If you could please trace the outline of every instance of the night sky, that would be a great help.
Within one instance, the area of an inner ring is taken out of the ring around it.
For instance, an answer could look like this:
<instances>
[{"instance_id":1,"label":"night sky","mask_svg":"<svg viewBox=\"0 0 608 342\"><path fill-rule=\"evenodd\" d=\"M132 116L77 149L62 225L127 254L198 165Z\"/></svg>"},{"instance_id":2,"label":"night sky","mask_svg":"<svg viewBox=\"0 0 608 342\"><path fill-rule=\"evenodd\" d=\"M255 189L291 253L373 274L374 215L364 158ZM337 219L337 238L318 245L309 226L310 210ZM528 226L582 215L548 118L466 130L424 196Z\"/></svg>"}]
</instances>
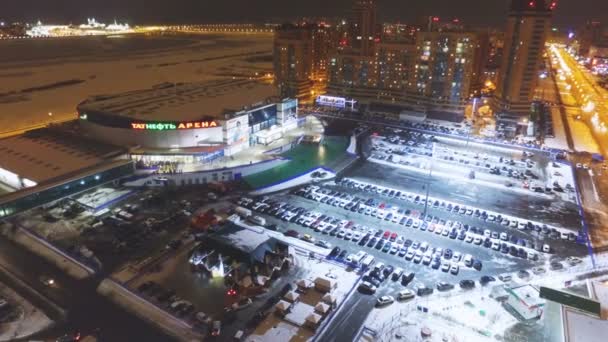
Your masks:
<instances>
[{"instance_id":1,"label":"night sky","mask_svg":"<svg viewBox=\"0 0 608 342\"><path fill-rule=\"evenodd\" d=\"M53 22L63 23L67 22L80 23L87 17L93 16L105 21L116 19L134 24L172 23L239 22L275 22L300 16L346 16L353 0L11 0L2 2L0 13L0 20L17 20ZM403 22L411 22L425 15L436 15L446 17L457 17L473 25L478 25L502 27L509 0L379 0L379 18L386 20L399 20ZM608 0L560 0L554 23L561 27L576 26L591 18L608 23Z\"/></svg>"}]
</instances>

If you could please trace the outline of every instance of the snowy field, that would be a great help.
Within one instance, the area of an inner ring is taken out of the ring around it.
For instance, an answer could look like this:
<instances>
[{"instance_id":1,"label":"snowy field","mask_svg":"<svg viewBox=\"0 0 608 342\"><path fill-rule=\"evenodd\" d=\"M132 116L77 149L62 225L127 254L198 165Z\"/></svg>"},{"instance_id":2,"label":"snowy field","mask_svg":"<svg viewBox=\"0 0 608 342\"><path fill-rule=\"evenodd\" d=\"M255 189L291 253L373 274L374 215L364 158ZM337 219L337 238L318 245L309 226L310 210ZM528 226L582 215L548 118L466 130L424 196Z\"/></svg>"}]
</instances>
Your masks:
<instances>
[{"instance_id":1,"label":"snowy field","mask_svg":"<svg viewBox=\"0 0 608 342\"><path fill-rule=\"evenodd\" d=\"M12 114L0 116L0 133L61 119L76 118L76 105L91 95L115 93L150 87L163 82L187 82L211 80L230 77L234 75L253 76L255 72L266 72L271 70L271 60L267 58L249 58L272 54L272 35L249 36L208 34L208 35L85 37L42 41L33 39L18 42L0 41L0 49L3 53L0 59L0 112ZM66 80L82 80L76 84L13 95L1 95L34 87L46 86ZM41 58L26 60L15 58L24 55L37 55Z\"/></svg>"}]
</instances>

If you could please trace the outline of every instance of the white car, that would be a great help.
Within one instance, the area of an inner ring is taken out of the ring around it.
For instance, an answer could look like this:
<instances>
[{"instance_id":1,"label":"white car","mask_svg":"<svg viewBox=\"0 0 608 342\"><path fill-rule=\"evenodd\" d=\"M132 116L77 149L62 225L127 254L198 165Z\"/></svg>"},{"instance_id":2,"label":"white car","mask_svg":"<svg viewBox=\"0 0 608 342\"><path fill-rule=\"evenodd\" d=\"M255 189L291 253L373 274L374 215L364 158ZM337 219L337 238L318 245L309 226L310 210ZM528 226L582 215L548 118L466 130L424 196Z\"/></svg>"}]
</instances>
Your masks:
<instances>
[{"instance_id":1,"label":"white car","mask_svg":"<svg viewBox=\"0 0 608 342\"><path fill-rule=\"evenodd\" d=\"M491 231L487 229L485 230L484 231L484 236L487 237L491 237Z\"/></svg>"},{"instance_id":2,"label":"white car","mask_svg":"<svg viewBox=\"0 0 608 342\"><path fill-rule=\"evenodd\" d=\"M408 251L405 256L405 259L409 261L410 260L412 260L415 254L413 250L408 250Z\"/></svg>"},{"instance_id":3,"label":"white car","mask_svg":"<svg viewBox=\"0 0 608 342\"><path fill-rule=\"evenodd\" d=\"M450 273L454 275L457 275L459 272L459 268L458 264L452 264L450 268Z\"/></svg>"},{"instance_id":4,"label":"white car","mask_svg":"<svg viewBox=\"0 0 608 342\"><path fill-rule=\"evenodd\" d=\"M491 248L494 250L498 251L499 249L500 251L500 245L497 241L493 241L492 244Z\"/></svg>"},{"instance_id":5,"label":"white car","mask_svg":"<svg viewBox=\"0 0 608 342\"><path fill-rule=\"evenodd\" d=\"M548 253L552 252L551 251L551 249L550 245L546 244L544 244L542 248L543 252Z\"/></svg>"},{"instance_id":6,"label":"white car","mask_svg":"<svg viewBox=\"0 0 608 342\"><path fill-rule=\"evenodd\" d=\"M583 260L577 257L571 256L570 256L566 258L567 263L571 265L572 266L574 266L583 262Z\"/></svg>"},{"instance_id":7,"label":"white car","mask_svg":"<svg viewBox=\"0 0 608 342\"><path fill-rule=\"evenodd\" d=\"M482 240L480 236L476 236L474 239L473 243L476 245L480 245L482 244Z\"/></svg>"},{"instance_id":8,"label":"white car","mask_svg":"<svg viewBox=\"0 0 608 342\"><path fill-rule=\"evenodd\" d=\"M415 293L412 290L406 289L399 291L397 297L398 300L407 300L411 299L415 297Z\"/></svg>"},{"instance_id":9,"label":"white car","mask_svg":"<svg viewBox=\"0 0 608 342\"><path fill-rule=\"evenodd\" d=\"M465 242L470 243L472 243L474 239L472 235L467 235L465 238Z\"/></svg>"},{"instance_id":10,"label":"white car","mask_svg":"<svg viewBox=\"0 0 608 342\"><path fill-rule=\"evenodd\" d=\"M444 262L441 267L441 270L444 272L448 272L450 270L451 266L449 262Z\"/></svg>"},{"instance_id":11,"label":"white car","mask_svg":"<svg viewBox=\"0 0 608 342\"><path fill-rule=\"evenodd\" d=\"M459 262L460 261L462 256L460 252L454 252L453 256L452 257L452 261L457 262Z\"/></svg>"},{"instance_id":12,"label":"white car","mask_svg":"<svg viewBox=\"0 0 608 342\"><path fill-rule=\"evenodd\" d=\"M378 298L376 302L376 306L383 306L391 304L394 302L394 298L391 296L386 295Z\"/></svg>"}]
</instances>

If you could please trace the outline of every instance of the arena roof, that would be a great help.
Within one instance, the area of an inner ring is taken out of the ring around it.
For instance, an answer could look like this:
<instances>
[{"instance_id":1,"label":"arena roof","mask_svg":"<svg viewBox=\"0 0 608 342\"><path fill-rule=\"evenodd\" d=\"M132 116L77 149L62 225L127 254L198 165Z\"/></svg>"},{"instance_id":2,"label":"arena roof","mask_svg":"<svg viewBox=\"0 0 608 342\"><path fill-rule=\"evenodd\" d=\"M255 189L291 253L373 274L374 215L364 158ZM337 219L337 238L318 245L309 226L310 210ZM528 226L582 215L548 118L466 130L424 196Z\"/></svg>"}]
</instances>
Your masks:
<instances>
[{"instance_id":1,"label":"arena roof","mask_svg":"<svg viewBox=\"0 0 608 342\"><path fill-rule=\"evenodd\" d=\"M122 116L144 121L192 121L210 118L225 119L225 114L233 113L277 95L277 91L274 86L251 80L217 80L204 82L176 84L168 83L158 85L152 88L111 95L102 95L89 98L77 107L81 114L91 111L112 115Z\"/></svg>"},{"instance_id":2,"label":"arena roof","mask_svg":"<svg viewBox=\"0 0 608 342\"><path fill-rule=\"evenodd\" d=\"M125 152L122 148L92 141L63 132L46 128L27 132L21 135L0 139L0 167L39 184L72 174L80 170L92 167L111 160Z\"/></svg>"}]
</instances>

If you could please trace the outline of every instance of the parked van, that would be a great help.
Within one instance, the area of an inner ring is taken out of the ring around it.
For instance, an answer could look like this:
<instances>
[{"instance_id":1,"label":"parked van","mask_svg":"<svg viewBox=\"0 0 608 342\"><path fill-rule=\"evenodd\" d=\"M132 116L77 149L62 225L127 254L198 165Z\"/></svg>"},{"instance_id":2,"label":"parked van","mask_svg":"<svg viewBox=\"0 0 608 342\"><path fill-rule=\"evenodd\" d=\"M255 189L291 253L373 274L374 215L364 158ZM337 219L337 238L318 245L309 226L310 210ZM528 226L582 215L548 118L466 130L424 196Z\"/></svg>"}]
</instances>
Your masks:
<instances>
[{"instance_id":1,"label":"parked van","mask_svg":"<svg viewBox=\"0 0 608 342\"><path fill-rule=\"evenodd\" d=\"M367 268L368 268L375 262L375 258L371 255L368 255L362 259L361 263L362 267Z\"/></svg>"},{"instance_id":2,"label":"parked van","mask_svg":"<svg viewBox=\"0 0 608 342\"><path fill-rule=\"evenodd\" d=\"M234 211L239 215L245 218L252 216L252 211L246 208L239 206L237 206Z\"/></svg>"},{"instance_id":3,"label":"parked van","mask_svg":"<svg viewBox=\"0 0 608 342\"><path fill-rule=\"evenodd\" d=\"M368 254L362 251L360 251L356 254L352 254L347 257L346 261L356 266L358 266L361 262L364 257Z\"/></svg>"},{"instance_id":4,"label":"parked van","mask_svg":"<svg viewBox=\"0 0 608 342\"><path fill-rule=\"evenodd\" d=\"M134 217L133 215L123 210L119 211L116 216L127 221L129 221L133 219Z\"/></svg>"}]
</instances>

